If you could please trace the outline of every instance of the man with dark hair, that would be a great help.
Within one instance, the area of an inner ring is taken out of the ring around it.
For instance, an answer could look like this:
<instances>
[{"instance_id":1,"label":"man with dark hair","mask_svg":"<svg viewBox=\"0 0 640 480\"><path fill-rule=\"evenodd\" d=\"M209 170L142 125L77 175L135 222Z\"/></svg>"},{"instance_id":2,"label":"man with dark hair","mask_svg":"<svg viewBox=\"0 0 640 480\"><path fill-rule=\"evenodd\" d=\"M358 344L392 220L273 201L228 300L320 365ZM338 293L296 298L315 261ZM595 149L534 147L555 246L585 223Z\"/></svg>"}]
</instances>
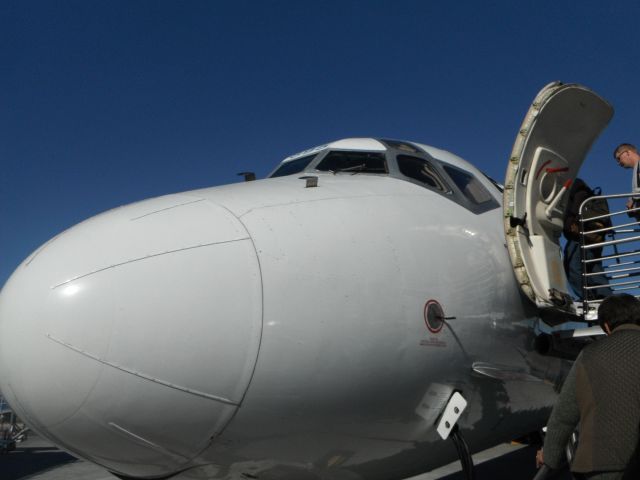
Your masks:
<instances>
[{"instance_id":1,"label":"man with dark hair","mask_svg":"<svg viewBox=\"0 0 640 480\"><path fill-rule=\"evenodd\" d=\"M631 295L622 294L608 297L602 302L598 310L598 322L608 336L585 347L576 360L565 381L548 423L543 452L537 458L539 464L543 462L551 468L559 468L563 462L565 449L573 432L578 426L579 442L571 468L576 478L594 480L623 480L640 478L638 450L640 435L640 367L640 301Z\"/></svg>"},{"instance_id":2,"label":"man with dark hair","mask_svg":"<svg viewBox=\"0 0 640 480\"><path fill-rule=\"evenodd\" d=\"M640 301L634 296L627 294L618 294L607 298L603 301L598 310L598 323L602 330L609 335L618 327L626 324L636 326L640 325Z\"/></svg>"},{"instance_id":3,"label":"man with dark hair","mask_svg":"<svg viewBox=\"0 0 640 480\"><path fill-rule=\"evenodd\" d=\"M640 161L640 155L636 147L629 143L622 143L614 149L613 155L619 166L629 169L633 169L632 182L632 187L631 191L635 193L640 193L639 165ZM626 202L627 209L637 208L639 198L631 198ZM640 218L640 211L635 212L630 212L629 216L637 218Z\"/></svg>"}]
</instances>

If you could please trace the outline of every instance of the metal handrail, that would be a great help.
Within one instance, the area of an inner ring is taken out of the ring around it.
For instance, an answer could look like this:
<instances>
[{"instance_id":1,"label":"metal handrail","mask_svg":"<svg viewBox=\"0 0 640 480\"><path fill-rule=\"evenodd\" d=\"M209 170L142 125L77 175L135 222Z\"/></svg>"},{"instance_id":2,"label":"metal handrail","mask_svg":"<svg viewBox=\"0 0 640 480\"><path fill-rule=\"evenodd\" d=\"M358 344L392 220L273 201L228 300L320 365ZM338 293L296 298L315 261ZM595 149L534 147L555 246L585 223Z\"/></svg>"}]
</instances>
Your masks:
<instances>
[{"instance_id":1,"label":"metal handrail","mask_svg":"<svg viewBox=\"0 0 640 480\"><path fill-rule=\"evenodd\" d=\"M583 246L586 249L593 249L610 245L618 245L626 243L630 243L636 241L640 241L640 235L638 236L632 237L616 240L607 241L603 242L595 243ZM590 230L584 233L587 234L598 233L598 230ZM609 233L616 234L615 228ZM587 220L592 222L592 219Z\"/></svg>"},{"instance_id":2,"label":"metal handrail","mask_svg":"<svg viewBox=\"0 0 640 480\"><path fill-rule=\"evenodd\" d=\"M640 221L636 220L629 223L629 214L636 212L640 219L640 206L629 209L611 209L608 214L599 215L585 218L583 214L590 202L602 199L606 200L639 199L638 193L623 193L625 194L599 195L588 198L580 205L578 217L580 229L579 238L582 266L582 279L583 309L582 314L584 318L590 308L600 303L602 299L602 294L597 294L598 289L610 289L613 293L626 291L640 297ZM604 235L604 240L594 243L586 243L585 239L596 234ZM611 226L604 226L600 225L593 228L589 223L606 219L611 220ZM635 256L639 258L625 261L620 261Z\"/></svg>"},{"instance_id":3,"label":"metal handrail","mask_svg":"<svg viewBox=\"0 0 640 480\"><path fill-rule=\"evenodd\" d=\"M640 251L634 251L632 252L624 253L620 254L616 254L607 256L603 255L603 256L597 259L591 259L586 261L587 263L596 262L602 260L606 260L624 258L631 256L638 255L640 255Z\"/></svg>"},{"instance_id":4,"label":"metal handrail","mask_svg":"<svg viewBox=\"0 0 640 480\"><path fill-rule=\"evenodd\" d=\"M633 267L613 270L613 269L608 270L602 273L587 273L586 276L609 275L610 278L621 278L630 275L624 272L640 272L640 266L636 267ZM613 268L608 266L607 268ZM623 275L618 275L622 273Z\"/></svg>"}]
</instances>

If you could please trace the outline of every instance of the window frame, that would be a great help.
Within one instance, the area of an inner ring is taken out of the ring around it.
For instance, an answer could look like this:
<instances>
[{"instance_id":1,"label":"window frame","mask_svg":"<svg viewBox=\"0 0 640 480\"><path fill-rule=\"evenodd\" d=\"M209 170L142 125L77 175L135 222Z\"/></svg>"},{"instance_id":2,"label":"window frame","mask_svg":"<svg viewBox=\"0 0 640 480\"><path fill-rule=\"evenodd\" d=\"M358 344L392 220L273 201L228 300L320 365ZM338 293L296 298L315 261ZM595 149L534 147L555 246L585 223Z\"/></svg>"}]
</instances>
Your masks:
<instances>
[{"instance_id":1,"label":"window frame","mask_svg":"<svg viewBox=\"0 0 640 480\"><path fill-rule=\"evenodd\" d=\"M403 176L403 178L423 187L441 194L450 195L452 192L451 188L431 159L424 158L424 155L408 154L404 152L394 154L395 165L398 169L399 174ZM404 172L400 166L400 161L401 157L412 158L424 162L435 175L431 175L437 178L437 182L433 183L441 183L445 188L441 189L433 186L423 181L416 177L411 176Z\"/></svg>"},{"instance_id":2,"label":"window frame","mask_svg":"<svg viewBox=\"0 0 640 480\"><path fill-rule=\"evenodd\" d=\"M317 158L319 154L317 153L313 153L308 155L304 155L286 162L280 164L276 168L267 178L276 178L283 177L291 175L295 175L305 171ZM295 163L298 163L303 160L305 160L309 157L309 161L299 170L293 171L293 172L280 175L276 175L279 171Z\"/></svg>"},{"instance_id":3,"label":"window frame","mask_svg":"<svg viewBox=\"0 0 640 480\"><path fill-rule=\"evenodd\" d=\"M434 157L427 153L413 154L409 154L405 151L389 149L388 154L393 157L393 161L388 162L390 166L393 165L395 171L390 172L390 176L402 179L440 195L456 203L475 214L481 214L500 207L500 203L495 198L484 184L479 176L470 171ZM406 175L400 171L398 160L399 156L405 156L414 157L428 162L444 181L449 188L449 192L444 192L420 181ZM487 194L489 198L486 202L479 204L469 199L445 169L444 166L457 170L475 179Z\"/></svg>"}]
</instances>

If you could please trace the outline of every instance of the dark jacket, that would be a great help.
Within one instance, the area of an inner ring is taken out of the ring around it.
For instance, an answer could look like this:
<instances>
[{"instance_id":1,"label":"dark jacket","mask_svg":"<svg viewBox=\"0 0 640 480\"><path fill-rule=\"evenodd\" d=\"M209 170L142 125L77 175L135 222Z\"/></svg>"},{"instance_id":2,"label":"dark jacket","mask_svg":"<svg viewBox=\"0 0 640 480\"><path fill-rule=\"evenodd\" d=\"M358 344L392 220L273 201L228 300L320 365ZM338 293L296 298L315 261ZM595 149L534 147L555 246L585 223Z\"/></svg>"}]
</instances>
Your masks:
<instances>
[{"instance_id":1,"label":"dark jacket","mask_svg":"<svg viewBox=\"0 0 640 480\"><path fill-rule=\"evenodd\" d=\"M567 207L565 211L565 216L563 220L563 231L565 238L579 242L580 240L580 225L578 220L579 216L579 206L587 199L594 194L593 193L583 180L577 178L573 183L569 193L569 198Z\"/></svg>"},{"instance_id":2,"label":"dark jacket","mask_svg":"<svg viewBox=\"0 0 640 480\"><path fill-rule=\"evenodd\" d=\"M640 326L627 324L617 327L609 336L586 347L577 359L566 380L548 423L544 447L544 459L546 464L557 469L563 461L565 447L573 430L579 425L579 443L571 469L575 472L614 471L624 471L637 465L637 451L639 442L640 410Z\"/></svg>"}]
</instances>

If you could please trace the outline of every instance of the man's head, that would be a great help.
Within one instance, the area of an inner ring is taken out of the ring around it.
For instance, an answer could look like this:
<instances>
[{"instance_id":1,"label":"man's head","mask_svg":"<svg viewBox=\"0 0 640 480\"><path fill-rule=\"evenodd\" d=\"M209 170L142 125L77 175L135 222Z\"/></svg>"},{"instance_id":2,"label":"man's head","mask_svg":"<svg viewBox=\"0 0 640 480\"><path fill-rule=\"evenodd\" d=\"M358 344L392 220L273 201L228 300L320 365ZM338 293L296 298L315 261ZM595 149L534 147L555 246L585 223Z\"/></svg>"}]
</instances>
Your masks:
<instances>
[{"instance_id":1,"label":"man's head","mask_svg":"<svg viewBox=\"0 0 640 480\"><path fill-rule=\"evenodd\" d=\"M634 145L627 143L621 143L614 151L614 157L619 165L625 168L633 168L640 160L640 156L637 149Z\"/></svg>"},{"instance_id":2,"label":"man's head","mask_svg":"<svg viewBox=\"0 0 640 480\"><path fill-rule=\"evenodd\" d=\"M600 305L598 309L598 323L603 330L607 331L606 326L612 331L619 326L625 324L640 324L640 300L629 294L620 294L618 295L612 295L606 298Z\"/></svg>"}]
</instances>

